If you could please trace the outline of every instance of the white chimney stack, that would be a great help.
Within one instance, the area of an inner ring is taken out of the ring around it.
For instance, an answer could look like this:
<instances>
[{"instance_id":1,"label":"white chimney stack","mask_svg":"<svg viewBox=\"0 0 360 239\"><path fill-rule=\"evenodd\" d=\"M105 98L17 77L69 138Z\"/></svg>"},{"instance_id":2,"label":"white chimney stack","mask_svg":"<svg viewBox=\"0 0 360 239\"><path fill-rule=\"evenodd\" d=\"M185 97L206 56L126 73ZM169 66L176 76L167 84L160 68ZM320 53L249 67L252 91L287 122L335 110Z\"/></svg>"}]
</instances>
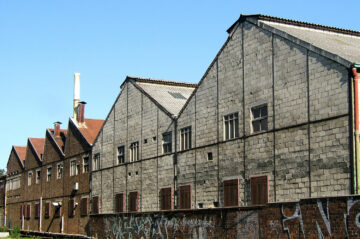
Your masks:
<instances>
[{"instance_id":1,"label":"white chimney stack","mask_svg":"<svg viewBox=\"0 0 360 239\"><path fill-rule=\"evenodd\" d=\"M77 117L77 110L78 104L80 100L80 73L74 73L74 91L73 108L73 118L76 119Z\"/></svg>"}]
</instances>

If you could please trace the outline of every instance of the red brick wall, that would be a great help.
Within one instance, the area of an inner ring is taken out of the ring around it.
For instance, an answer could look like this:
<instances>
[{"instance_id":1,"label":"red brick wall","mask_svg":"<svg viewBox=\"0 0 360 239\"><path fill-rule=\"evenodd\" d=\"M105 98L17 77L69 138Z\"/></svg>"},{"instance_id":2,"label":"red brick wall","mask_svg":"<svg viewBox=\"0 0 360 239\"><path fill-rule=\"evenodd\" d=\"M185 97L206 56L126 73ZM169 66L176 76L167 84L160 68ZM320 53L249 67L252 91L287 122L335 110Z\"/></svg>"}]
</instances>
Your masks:
<instances>
[{"instance_id":1,"label":"red brick wall","mask_svg":"<svg viewBox=\"0 0 360 239\"><path fill-rule=\"evenodd\" d=\"M92 215L90 221L90 234L99 238L120 238L125 237L142 238L360 238L360 197L356 196L353 197L345 197L313 199L305 199L298 202L284 203L275 203L260 207L227 208L215 209L188 210L167 212L122 214Z\"/></svg>"}]
</instances>

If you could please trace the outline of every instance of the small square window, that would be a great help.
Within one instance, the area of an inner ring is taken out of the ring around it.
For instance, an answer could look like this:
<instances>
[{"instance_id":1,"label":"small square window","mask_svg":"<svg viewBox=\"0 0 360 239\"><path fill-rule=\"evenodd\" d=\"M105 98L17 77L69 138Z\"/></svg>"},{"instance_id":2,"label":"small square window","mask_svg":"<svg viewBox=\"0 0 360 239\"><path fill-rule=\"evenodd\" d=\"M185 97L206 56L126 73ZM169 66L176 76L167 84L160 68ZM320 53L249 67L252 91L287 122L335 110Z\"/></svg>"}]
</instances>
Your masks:
<instances>
[{"instance_id":1,"label":"small square window","mask_svg":"<svg viewBox=\"0 0 360 239\"><path fill-rule=\"evenodd\" d=\"M268 129L267 124L268 113L267 109L267 105L262 105L260 106L253 107L251 108L252 122L252 132L254 133L258 132L265 131Z\"/></svg>"},{"instance_id":2,"label":"small square window","mask_svg":"<svg viewBox=\"0 0 360 239\"><path fill-rule=\"evenodd\" d=\"M163 152L164 154L169 153L173 152L172 151L172 132L168 132L163 134Z\"/></svg>"},{"instance_id":3,"label":"small square window","mask_svg":"<svg viewBox=\"0 0 360 239\"><path fill-rule=\"evenodd\" d=\"M125 146L119 146L117 149L117 163L120 164L124 164L125 162Z\"/></svg>"},{"instance_id":4,"label":"small square window","mask_svg":"<svg viewBox=\"0 0 360 239\"><path fill-rule=\"evenodd\" d=\"M144 144L147 144L148 140L146 139L144 139Z\"/></svg>"},{"instance_id":5,"label":"small square window","mask_svg":"<svg viewBox=\"0 0 360 239\"><path fill-rule=\"evenodd\" d=\"M213 159L213 155L212 152L208 152L208 156L207 154L208 157L206 158L210 161L214 160Z\"/></svg>"}]
</instances>

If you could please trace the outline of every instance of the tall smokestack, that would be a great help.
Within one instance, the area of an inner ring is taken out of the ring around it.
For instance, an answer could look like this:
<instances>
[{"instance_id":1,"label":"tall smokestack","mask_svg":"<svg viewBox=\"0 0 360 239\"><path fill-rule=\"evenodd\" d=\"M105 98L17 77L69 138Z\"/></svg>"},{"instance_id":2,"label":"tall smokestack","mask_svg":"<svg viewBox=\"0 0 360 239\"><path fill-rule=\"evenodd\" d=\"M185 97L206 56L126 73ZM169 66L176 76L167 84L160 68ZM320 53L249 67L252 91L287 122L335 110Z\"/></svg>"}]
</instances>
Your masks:
<instances>
[{"instance_id":1,"label":"tall smokestack","mask_svg":"<svg viewBox=\"0 0 360 239\"><path fill-rule=\"evenodd\" d=\"M74 73L74 90L73 107L73 118L76 119L77 119L77 109L80 99L80 73Z\"/></svg>"}]
</instances>

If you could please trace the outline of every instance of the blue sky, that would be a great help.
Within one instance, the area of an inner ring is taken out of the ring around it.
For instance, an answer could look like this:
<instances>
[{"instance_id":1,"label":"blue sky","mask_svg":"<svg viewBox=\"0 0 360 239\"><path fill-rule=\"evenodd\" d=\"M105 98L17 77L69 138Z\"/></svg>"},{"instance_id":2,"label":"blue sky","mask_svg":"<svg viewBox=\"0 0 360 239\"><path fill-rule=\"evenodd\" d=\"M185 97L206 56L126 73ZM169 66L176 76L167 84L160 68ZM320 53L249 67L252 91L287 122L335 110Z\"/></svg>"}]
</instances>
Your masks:
<instances>
[{"instance_id":1,"label":"blue sky","mask_svg":"<svg viewBox=\"0 0 360 239\"><path fill-rule=\"evenodd\" d=\"M0 105L1 110L0 139L0 167L5 169L12 145L26 145L27 137L45 137L45 128L52 128L55 121L63 122L62 128L67 128L68 119L72 113L73 83L73 72L81 72L81 100L87 101L85 117L104 119L120 90L120 86L127 75L166 79L175 81L198 82L227 37L226 29L242 14L262 14L360 31L358 5L357 1L221 1L109 1L56 0L50 1L24 0L0 0L0 80L1 84Z\"/></svg>"}]
</instances>

